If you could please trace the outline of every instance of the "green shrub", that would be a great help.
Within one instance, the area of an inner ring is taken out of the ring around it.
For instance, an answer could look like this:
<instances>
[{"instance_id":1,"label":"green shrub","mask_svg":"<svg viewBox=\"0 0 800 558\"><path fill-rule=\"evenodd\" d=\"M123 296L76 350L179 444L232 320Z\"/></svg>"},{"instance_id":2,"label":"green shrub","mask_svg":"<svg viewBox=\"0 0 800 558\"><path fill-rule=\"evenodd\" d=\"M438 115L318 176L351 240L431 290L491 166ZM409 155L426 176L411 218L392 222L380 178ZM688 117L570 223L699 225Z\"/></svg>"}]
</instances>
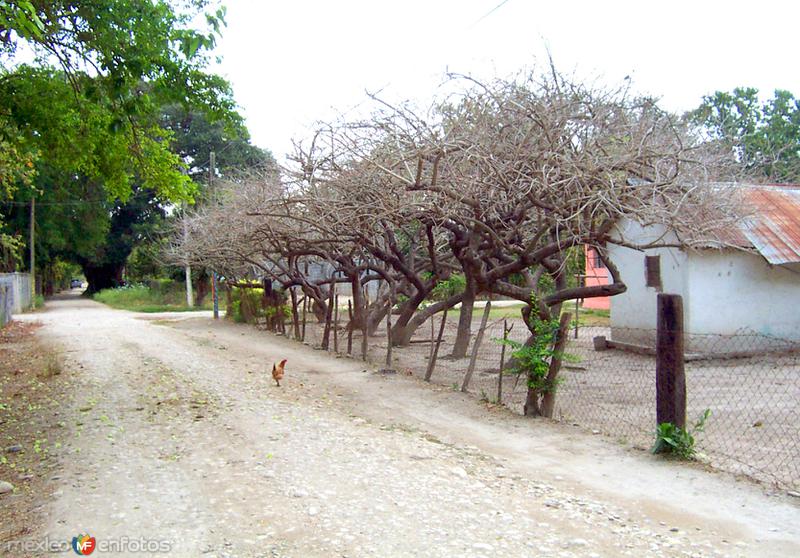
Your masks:
<instances>
[{"instance_id":1,"label":"green shrub","mask_svg":"<svg viewBox=\"0 0 800 558\"><path fill-rule=\"evenodd\" d=\"M665 453L679 458L688 460L694 458L696 453L695 442L695 435L704 431L705 424L710 415L710 409L706 409L691 429L687 430L668 422L659 424L655 432L656 440L654 445L651 450L653 454Z\"/></svg>"},{"instance_id":2,"label":"green shrub","mask_svg":"<svg viewBox=\"0 0 800 558\"><path fill-rule=\"evenodd\" d=\"M439 281L432 291L430 297L433 300L442 301L456 294L462 293L466 287L466 277L462 274L452 274L447 280Z\"/></svg>"},{"instance_id":3,"label":"green shrub","mask_svg":"<svg viewBox=\"0 0 800 558\"><path fill-rule=\"evenodd\" d=\"M264 289L259 287L247 288L232 287L231 292L231 306L227 315L231 317L236 323L254 323L260 318L266 317L266 313L262 304Z\"/></svg>"},{"instance_id":4,"label":"green shrub","mask_svg":"<svg viewBox=\"0 0 800 558\"><path fill-rule=\"evenodd\" d=\"M557 386L548 384L547 377L551 360L556 354L553 348L559 327L559 320L542 320L535 316L531 316L533 335L530 346L510 339L494 339L495 342L509 346L512 350L512 359L513 365L507 369L507 373L518 375L522 374L526 377L528 387L535 389L541 393L555 390ZM570 359L569 355L559 354L560 358Z\"/></svg>"}]
</instances>

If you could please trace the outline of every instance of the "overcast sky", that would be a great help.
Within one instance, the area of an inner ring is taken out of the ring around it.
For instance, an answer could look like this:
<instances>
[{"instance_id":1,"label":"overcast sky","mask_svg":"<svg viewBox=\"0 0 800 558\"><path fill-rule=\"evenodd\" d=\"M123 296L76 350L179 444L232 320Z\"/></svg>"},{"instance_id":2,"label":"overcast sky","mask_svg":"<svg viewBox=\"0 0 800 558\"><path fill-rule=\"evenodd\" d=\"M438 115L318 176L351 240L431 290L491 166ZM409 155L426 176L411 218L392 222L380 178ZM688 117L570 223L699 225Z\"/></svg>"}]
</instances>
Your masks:
<instances>
[{"instance_id":1,"label":"overcast sky","mask_svg":"<svg viewBox=\"0 0 800 558\"><path fill-rule=\"evenodd\" d=\"M228 25L217 51L224 59L214 70L230 80L255 144L272 150L280 161L291 146L291 137L304 138L314 121L332 117L337 111L355 114L367 91L385 90L392 98L430 99L446 70L484 77L509 74L546 63L548 49L560 71L588 80L618 84L629 75L637 91L661 97L664 108L681 112L699 105L702 95L739 86L754 86L768 97L778 87L800 95L800 73L797 68L797 28L800 3L792 1L656 1L413 0L393 1L383 0L226 0Z\"/></svg>"}]
</instances>

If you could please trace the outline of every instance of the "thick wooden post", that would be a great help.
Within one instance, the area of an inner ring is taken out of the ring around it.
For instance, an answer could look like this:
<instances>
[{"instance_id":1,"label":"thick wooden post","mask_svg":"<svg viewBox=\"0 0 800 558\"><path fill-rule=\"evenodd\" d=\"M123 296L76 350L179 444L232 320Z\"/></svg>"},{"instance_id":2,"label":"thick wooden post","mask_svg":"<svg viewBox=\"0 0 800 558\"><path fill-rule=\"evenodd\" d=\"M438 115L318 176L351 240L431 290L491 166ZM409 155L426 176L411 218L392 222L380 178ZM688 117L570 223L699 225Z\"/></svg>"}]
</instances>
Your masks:
<instances>
[{"instance_id":1,"label":"thick wooden post","mask_svg":"<svg viewBox=\"0 0 800 558\"><path fill-rule=\"evenodd\" d=\"M680 428L686 428L686 391L684 361L684 337L683 308L681 295L663 294L657 295L656 389L657 404L656 404L657 424L671 423Z\"/></svg>"}]
</instances>

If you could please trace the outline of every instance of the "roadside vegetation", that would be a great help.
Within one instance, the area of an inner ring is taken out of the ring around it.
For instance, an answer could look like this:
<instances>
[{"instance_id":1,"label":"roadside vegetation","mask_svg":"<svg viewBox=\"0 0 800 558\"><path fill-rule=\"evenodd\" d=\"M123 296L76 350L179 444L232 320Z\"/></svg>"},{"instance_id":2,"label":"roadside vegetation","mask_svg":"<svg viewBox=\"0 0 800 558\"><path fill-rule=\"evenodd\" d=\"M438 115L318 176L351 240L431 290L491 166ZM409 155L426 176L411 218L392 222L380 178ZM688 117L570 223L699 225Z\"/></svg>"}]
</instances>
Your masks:
<instances>
[{"instance_id":1,"label":"roadside vegetation","mask_svg":"<svg viewBox=\"0 0 800 558\"><path fill-rule=\"evenodd\" d=\"M94 300L105 304L113 308L147 313L185 311L212 310L212 303L211 297L206 297L197 305L187 307L184 286L180 283L167 280L161 280L127 286L102 290L93 296Z\"/></svg>"}]
</instances>

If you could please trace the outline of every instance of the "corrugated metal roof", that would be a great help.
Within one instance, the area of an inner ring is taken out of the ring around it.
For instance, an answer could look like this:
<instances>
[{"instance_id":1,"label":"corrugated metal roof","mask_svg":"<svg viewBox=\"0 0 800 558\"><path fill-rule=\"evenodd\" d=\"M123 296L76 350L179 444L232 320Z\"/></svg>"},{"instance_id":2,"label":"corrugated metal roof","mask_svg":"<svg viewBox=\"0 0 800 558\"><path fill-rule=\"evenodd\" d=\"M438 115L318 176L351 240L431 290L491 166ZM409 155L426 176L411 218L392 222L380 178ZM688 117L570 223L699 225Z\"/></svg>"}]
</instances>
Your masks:
<instances>
[{"instance_id":1,"label":"corrugated metal roof","mask_svg":"<svg viewBox=\"0 0 800 558\"><path fill-rule=\"evenodd\" d=\"M764 258L772 264L800 263L800 185L788 185L784 186L751 186L743 189L749 215L742 226L742 232Z\"/></svg>"}]
</instances>

